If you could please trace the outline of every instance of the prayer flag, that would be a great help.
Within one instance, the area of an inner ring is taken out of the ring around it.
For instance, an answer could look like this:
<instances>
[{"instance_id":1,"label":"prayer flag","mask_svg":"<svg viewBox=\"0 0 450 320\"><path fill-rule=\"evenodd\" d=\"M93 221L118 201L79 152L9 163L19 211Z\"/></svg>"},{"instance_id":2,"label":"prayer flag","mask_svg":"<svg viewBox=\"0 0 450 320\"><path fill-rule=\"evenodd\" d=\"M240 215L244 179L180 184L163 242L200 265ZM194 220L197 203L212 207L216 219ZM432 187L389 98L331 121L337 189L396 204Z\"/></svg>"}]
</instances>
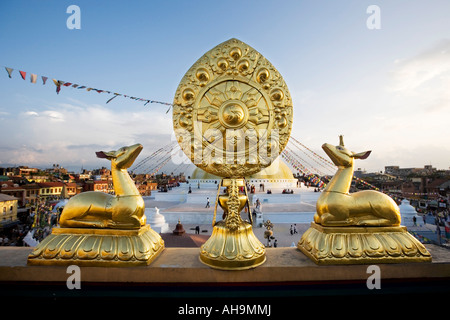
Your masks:
<instances>
[{"instance_id":1,"label":"prayer flag","mask_svg":"<svg viewBox=\"0 0 450 320\"><path fill-rule=\"evenodd\" d=\"M45 76L40 77L42 78L43 84L44 85L45 85L48 78Z\"/></svg>"},{"instance_id":2,"label":"prayer flag","mask_svg":"<svg viewBox=\"0 0 450 320\"><path fill-rule=\"evenodd\" d=\"M112 100L118 96L118 94L116 94L106 102L106 104L110 102Z\"/></svg>"},{"instance_id":3,"label":"prayer flag","mask_svg":"<svg viewBox=\"0 0 450 320\"><path fill-rule=\"evenodd\" d=\"M26 74L26 72L24 71L19 71L21 76L23 80L25 80Z\"/></svg>"},{"instance_id":4,"label":"prayer flag","mask_svg":"<svg viewBox=\"0 0 450 320\"><path fill-rule=\"evenodd\" d=\"M8 73L9 78L11 78L11 77L12 72L14 69L6 67L5 68Z\"/></svg>"},{"instance_id":5,"label":"prayer flag","mask_svg":"<svg viewBox=\"0 0 450 320\"><path fill-rule=\"evenodd\" d=\"M32 83L36 83L37 77L37 75L35 74L31 74L30 77L30 82Z\"/></svg>"},{"instance_id":6,"label":"prayer flag","mask_svg":"<svg viewBox=\"0 0 450 320\"><path fill-rule=\"evenodd\" d=\"M60 80L53 79L53 81L55 84L57 88L56 89L57 94L59 94L59 93L61 89L61 84L65 83L62 81L58 81Z\"/></svg>"}]
</instances>

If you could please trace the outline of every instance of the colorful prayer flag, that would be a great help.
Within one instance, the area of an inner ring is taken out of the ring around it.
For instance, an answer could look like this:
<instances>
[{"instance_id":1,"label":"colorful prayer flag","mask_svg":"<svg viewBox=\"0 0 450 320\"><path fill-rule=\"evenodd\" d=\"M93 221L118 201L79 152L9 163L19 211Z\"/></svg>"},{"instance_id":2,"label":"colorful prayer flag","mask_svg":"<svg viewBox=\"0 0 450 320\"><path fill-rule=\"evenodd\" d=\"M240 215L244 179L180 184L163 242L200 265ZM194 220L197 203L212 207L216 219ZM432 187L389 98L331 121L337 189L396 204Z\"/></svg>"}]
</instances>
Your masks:
<instances>
[{"instance_id":1,"label":"colorful prayer flag","mask_svg":"<svg viewBox=\"0 0 450 320\"><path fill-rule=\"evenodd\" d=\"M56 92L58 95L61 89L61 86L64 82L54 79L53 80L53 81L55 84L57 88L56 87Z\"/></svg>"},{"instance_id":2,"label":"colorful prayer flag","mask_svg":"<svg viewBox=\"0 0 450 320\"><path fill-rule=\"evenodd\" d=\"M12 72L14 69L6 67L5 68L8 73L9 78L11 78L11 77Z\"/></svg>"}]
</instances>

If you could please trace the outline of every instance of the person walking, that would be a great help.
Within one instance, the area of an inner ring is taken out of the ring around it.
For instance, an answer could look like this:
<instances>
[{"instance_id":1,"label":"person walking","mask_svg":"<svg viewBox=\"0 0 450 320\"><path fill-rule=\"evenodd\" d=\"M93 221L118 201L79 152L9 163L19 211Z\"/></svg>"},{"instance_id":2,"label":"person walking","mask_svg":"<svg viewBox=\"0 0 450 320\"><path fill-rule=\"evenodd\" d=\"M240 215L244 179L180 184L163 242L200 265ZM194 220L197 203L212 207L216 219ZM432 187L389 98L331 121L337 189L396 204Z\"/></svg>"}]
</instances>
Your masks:
<instances>
[{"instance_id":1,"label":"person walking","mask_svg":"<svg viewBox=\"0 0 450 320\"><path fill-rule=\"evenodd\" d=\"M207 198L207 202L205 208L209 208L210 206L210 200L208 196Z\"/></svg>"},{"instance_id":2,"label":"person walking","mask_svg":"<svg viewBox=\"0 0 450 320\"><path fill-rule=\"evenodd\" d=\"M440 231L439 221L436 225L437 240L439 245L441 245L441 229Z\"/></svg>"}]
</instances>

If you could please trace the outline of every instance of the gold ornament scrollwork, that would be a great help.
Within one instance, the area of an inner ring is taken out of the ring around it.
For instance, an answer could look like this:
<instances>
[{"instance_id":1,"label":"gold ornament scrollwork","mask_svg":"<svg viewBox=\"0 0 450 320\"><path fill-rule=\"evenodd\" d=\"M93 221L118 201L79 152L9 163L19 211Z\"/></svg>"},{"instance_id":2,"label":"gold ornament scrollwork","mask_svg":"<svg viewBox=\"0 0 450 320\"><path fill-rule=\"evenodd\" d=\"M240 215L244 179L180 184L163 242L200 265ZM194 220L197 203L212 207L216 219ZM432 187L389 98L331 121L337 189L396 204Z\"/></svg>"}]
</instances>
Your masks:
<instances>
[{"instance_id":1,"label":"gold ornament scrollwork","mask_svg":"<svg viewBox=\"0 0 450 320\"><path fill-rule=\"evenodd\" d=\"M181 147L194 163L207 172L224 177L236 177L253 174L268 166L283 149L288 141L292 125L292 103L289 91L282 77L269 61L253 48L236 39L230 39L204 54L186 73L181 81L174 98L173 123L176 135ZM265 151L267 139L273 130L277 131L278 154L266 161L262 156L254 156L261 150ZM242 142L244 147L234 157L234 161L230 164L230 149L226 137L226 131L240 130L244 140L236 139L235 146ZM188 131L192 138L188 139L181 131ZM223 156L208 157L211 152ZM195 161L199 155L202 161ZM217 134L218 129L223 137Z\"/></svg>"}]
</instances>

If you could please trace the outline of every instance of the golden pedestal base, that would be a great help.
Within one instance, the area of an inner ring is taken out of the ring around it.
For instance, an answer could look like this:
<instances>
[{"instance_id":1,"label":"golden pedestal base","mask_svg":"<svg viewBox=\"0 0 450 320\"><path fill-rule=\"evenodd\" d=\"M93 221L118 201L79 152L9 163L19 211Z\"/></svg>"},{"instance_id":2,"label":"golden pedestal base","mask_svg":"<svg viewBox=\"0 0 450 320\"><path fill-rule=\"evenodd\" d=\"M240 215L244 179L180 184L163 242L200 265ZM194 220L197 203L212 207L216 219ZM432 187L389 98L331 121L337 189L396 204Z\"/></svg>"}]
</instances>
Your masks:
<instances>
[{"instance_id":1,"label":"golden pedestal base","mask_svg":"<svg viewBox=\"0 0 450 320\"><path fill-rule=\"evenodd\" d=\"M33 251L28 258L28 265L68 265L91 266L104 266L121 267L149 265L164 249L164 242L159 234L150 228L150 224L139 229L135 230L99 229L77 228L54 228L51 235L45 238Z\"/></svg>"},{"instance_id":2,"label":"golden pedestal base","mask_svg":"<svg viewBox=\"0 0 450 320\"><path fill-rule=\"evenodd\" d=\"M220 221L215 224L211 237L201 246L200 261L205 264L215 269L230 270L243 270L256 267L264 263L266 258L264 245L257 239L252 230L251 224L242 220L239 226L236 230L230 230L226 225L224 221Z\"/></svg>"},{"instance_id":3,"label":"golden pedestal base","mask_svg":"<svg viewBox=\"0 0 450 320\"><path fill-rule=\"evenodd\" d=\"M415 238L407 232L406 227L402 226L394 227L324 227L316 223L312 222L310 227L302 236L297 245L298 249L300 250L317 264L321 265L342 264L366 264L389 263L426 262L431 262L431 255L423 245Z\"/></svg>"}]
</instances>

